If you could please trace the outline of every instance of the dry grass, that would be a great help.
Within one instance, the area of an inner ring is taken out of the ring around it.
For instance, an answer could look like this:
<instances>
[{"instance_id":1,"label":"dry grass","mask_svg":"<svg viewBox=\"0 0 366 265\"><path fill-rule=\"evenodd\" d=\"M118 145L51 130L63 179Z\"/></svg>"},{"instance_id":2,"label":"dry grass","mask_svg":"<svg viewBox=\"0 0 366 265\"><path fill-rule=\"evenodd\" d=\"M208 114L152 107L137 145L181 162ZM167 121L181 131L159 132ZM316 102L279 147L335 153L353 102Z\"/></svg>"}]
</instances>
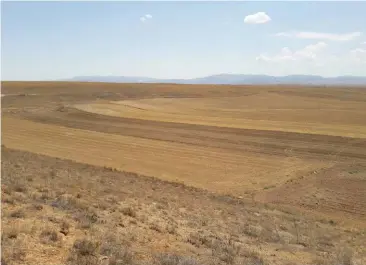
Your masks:
<instances>
[{"instance_id":1,"label":"dry grass","mask_svg":"<svg viewBox=\"0 0 366 265\"><path fill-rule=\"evenodd\" d=\"M365 173L366 141L362 137L365 124L365 90L358 88L341 88L274 86L198 86L121 84L65 83L5 83L2 91L11 94L26 94L26 96L8 96L3 98L3 124L2 139L5 144L12 148L109 168L116 170L124 170L213 191L253 199L261 202L287 204L313 211L361 219L366 218L366 199L362 177ZM93 114L77 110L71 106L94 106L96 98L103 108L115 110L120 117ZM48 195L45 191L40 199L47 200ZM106 209L106 202L99 202L100 207ZM24 187L14 187L24 194ZM52 178L59 177L53 172L49 172ZM27 176L28 181L32 183L32 176Z\"/></svg>"},{"instance_id":2,"label":"dry grass","mask_svg":"<svg viewBox=\"0 0 366 265\"><path fill-rule=\"evenodd\" d=\"M23 184L27 183L27 191L23 199L12 204L3 202L2 238L3 244L3 256L9 264L105 264L268 264L311 264L312 260L324 258L324 253L329 253L325 260L342 260L347 263L347 255L337 256L338 249L348 246L352 251L352 260L357 261L366 254L364 250L365 235L362 228L354 228L346 233L343 227L324 220L284 212L275 208L270 208L226 196L220 196L174 183L168 183L130 173L125 173L92 166L12 150L5 148L2 152L2 178L3 191L8 191L13 181ZM20 218L10 217L15 207L23 210L25 214ZM28 182L24 176L25 172L33 176L33 182ZM59 177L50 180L50 172L54 172ZM43 193L47 193L47 199L39 200ZM37 210L33 205L41 205L42 209ZM10 192L10 198L19 192ZM100 201L106 205L101 210Z\"/></svg>"},{"instance_id":3,"label":"dry grass","mask_svg":"<svg viewBox=\"0 0 366 265\"><path fill-rule=\"evenodd\" d=\"M157 121L174 122L236 128L305 133L341 136L361 138L366 138L366 123L365 104L357 100L342 101L332 98L322 98L315 100L308 100L298 95L289 95L285 93L273 92L265 92L239 97L233 97L194 99L158 99L126 100L119 102L112 101L103 103L98 102L87 104L76 105L76 108L89 112L113 116Z\"/></svg>"},{"instance_id":4,"label":"dry grass","mask_svg":"<svg viewBox=\"0 0 366 265\"><path fill-rule=\"evenodd\" d=\"M2 97L2 194L2 264L37 264L102 265L123 264L192 265L196 264L231 265L360 265L365 263L366 235L365 231L366 201L364 175L366 171L365 110L366 92L360 88L341 88L274 86L190 86L166 84L118 84L50 82L4 82L1 93L16 95ZM113 115L108 116L77 110L73 106L107 114ZM145 176L153 176L168 182Z\"/></svg>"}]
</instances>

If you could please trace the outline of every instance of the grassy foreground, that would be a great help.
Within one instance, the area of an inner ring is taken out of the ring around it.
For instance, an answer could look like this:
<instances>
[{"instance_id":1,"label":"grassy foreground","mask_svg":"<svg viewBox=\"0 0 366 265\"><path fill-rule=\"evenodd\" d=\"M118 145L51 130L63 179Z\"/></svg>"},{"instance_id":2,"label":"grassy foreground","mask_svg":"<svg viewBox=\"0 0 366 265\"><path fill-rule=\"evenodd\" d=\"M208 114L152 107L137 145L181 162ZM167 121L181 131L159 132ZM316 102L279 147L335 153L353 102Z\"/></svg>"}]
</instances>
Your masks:
<instances>
[{"instance_id":1,"label":"grassy foreground","mask_svg":"<svg viewBox=\"0 0 366 265\"><path fill-rule=\"evenodd\" d=\"M161 265L190 264L309 264L336 265L363 264L365 255L365 228L346 225L325 217L311 217L296 211L217 195L175 183L164 182L156 179L118 171L108 168L97 167L14 150L2 147L2 264L62 264L77 265L110 264L157 264Z\"/></svg>"}]
</instances>

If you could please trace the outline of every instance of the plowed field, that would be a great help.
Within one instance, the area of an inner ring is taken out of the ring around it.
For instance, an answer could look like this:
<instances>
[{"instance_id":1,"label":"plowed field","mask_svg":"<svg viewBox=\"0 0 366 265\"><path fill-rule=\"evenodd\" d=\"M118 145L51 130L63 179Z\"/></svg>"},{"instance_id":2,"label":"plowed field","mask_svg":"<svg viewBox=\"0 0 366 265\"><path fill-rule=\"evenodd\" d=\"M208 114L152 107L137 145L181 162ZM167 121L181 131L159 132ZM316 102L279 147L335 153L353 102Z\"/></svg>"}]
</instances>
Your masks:
<instances>
[{"instance_id":1,"label":"plowed field","mask_svg":"<svg viewBox=\"0 0 366 265\"><path fill-rule=\"evenodd\" d=\"M366 90L357 88L251 87L206 86L202 87L171 85L171 91L167 84L161 88L157 85L131 90L124 85L104 87L103 93L109 92L107 98L103 98L95 84L85 84L78 91L79 83L73 89L46 90L45 85L33 86L31 95L3 97L2 141L7 147L90 164L109 167L178 182L216 192L251 198L260 201L288 205L339 216L348 215L365 220L366 192ZM18 85L12 85L18 94L29 90L29 86L24 85L24 91ZM12 84L5 89L10 94Z\"/></svg>"}]
</instances>

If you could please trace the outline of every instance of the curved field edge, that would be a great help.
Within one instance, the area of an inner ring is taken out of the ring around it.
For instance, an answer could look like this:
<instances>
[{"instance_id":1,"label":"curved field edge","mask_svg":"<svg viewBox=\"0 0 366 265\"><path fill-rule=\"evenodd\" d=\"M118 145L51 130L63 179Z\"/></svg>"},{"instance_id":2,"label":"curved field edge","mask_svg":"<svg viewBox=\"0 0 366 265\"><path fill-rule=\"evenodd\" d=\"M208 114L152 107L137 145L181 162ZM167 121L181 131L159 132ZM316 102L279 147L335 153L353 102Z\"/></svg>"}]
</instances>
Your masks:
<instances>
[{"instance_id":1,"label":"curved field edge","mask_svg":"<svg viewBox=\"0 0 366 265\"><path fill-rule=\"evenodd\" d=\"M98 103L98 102L83 104L77 104L73 105L74 108L88 112L104 115L136 119L177 123L223 127L231 128L252 129L274 131L294 132L299 133L349 137L358 138L366 138L366 125L328 124L325 119L323 123L318 122L300 121L279 121L267 119L263 120L253 119L248 119L241 117L237 118L233 118L222 116L213 117L208 114L200 113L187 113L185 114L181 112L175 113L166 112L163 108L157 110L150 106L145 106L139 107L139 100L135 101L122 101L116 105L116 102Z\"/></svg>"},{"instance_id":2,"label":"curved field edge","mask_svg":"<svg viewBox=\"0 0 366 265\"><path fill-rule=\"evenodd\" d=\"M310 170L315 167L325 166L327 163L312 161L310 169L307 161L290 157L286 158L262 154L261 156L247 151L235 152L215 147L210 147L136 137L112 134L37 123L29 121L4 117L2 137L3 143L9 147L61 158L66 158L76 161L102 166L106 166L158 177L162 179L181 182L198 187L216 191L244 195L245 191L261 189L267 185L272 185L278 182L286 181L291 175L292 170ZM268 174L272 175L273 181L268 179Z\"/></svg>"}]
</instances>

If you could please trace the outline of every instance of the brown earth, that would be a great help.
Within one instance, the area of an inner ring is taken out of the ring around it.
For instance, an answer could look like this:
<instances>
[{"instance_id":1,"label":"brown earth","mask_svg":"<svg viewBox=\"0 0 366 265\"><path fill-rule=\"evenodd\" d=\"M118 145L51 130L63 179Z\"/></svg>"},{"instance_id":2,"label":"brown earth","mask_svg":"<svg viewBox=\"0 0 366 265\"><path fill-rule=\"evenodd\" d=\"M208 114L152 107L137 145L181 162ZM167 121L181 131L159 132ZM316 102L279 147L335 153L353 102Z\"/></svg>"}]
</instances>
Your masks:
<instances>
[{"instance_id":1,"label":"brown earth","mask_svg":"<svg viewBox=\"0 0 366 265\"><path fill-rule=\"evenodd\" d=\"M328 235L333 244L319 246L317 250L305 243L305 255L297 249L295 257L285 253L273 255L271 241L266 236L261 239L264 244L251 249L248 244L242 247L256 251L271 264L285 264L290 261L296 264L307 264L316 257L323 259L322 250L335 254L336 248L347 245L354 251L357 257L362 257L365 242L366 208L366 92L365 88L270 86L201 86L162 84L121 84L49 82L2 82L2 94L8 95L2 98L2 143L7 147L2 164L6 174L16 174L19 181L26 176L38 174L37 166L52 164L55 172L69 166L78 177L69 175L67 182L63 173L58 181L60 187L53 186L60 193L77 194L71 184L81 177L95 197L87 197L91 204L104 196L95 181L96 175L87 172L101 171L98 167L86 166L90 170L84 171L79 164L54 159L54 157L101 167L109 167L119 171L129 171L202 189L192 196L190 187L180 186L179 193L183 200L172 208L182 208L179 203L199 203L200 210L196 215L211 219L214 213L202 208L213 209L218 206L212 197L206 201L206 194L219 198L224 195L234 196L246 204L239 208L247 211L250 207L262 217L266 208L263 203L272 207L266 218L278 211L280 220L286 213L295 218L302 216L307 228L303 236L311 238L313 226L327 218L332 218L331 224L332 230L318 230L321 234ZM136 189L128 185L123 190L132 189L130 195L137 200L141 200L140 193L153 184L144 177L131 176L146 188ZM167 248L186 254L187 246L174 247L169 236L162 235ZM217 232L221 229L219 222L227 222L230 214L216 220L210 231ZM164 196L171 203L174 192L163 182L157 182L167 189ZM194 256L204 263L211 259L205 254L193 251ZM114 186L124 184L125 173L113 172L118 177ZM65 247L61 247L60 254L55 256L55 263L66 257ZM68 249L74 239L80 237L79 231L67 240ZM234 224L230 223L234 230L227 230L225 237L238 233ZM234 220L239 223L244 216L236 207L238 212ZM32 196L27 192L15 192L12 196ZM266 226L256 218L249 225ZM29 183L31 191L40 185L38 181ZM179 218L170 207L166 212L171 213L173 219ZM142 253L149 253L156 242L151 244ZM5 207L5 217L15 207ZM285 230L293 236L297 234L295 225L292 231ZM49 189L56 183L53 179L51 183L44 183ZM9 217L4 225L11 225L14 220ZM125 192L113 191L112 195L119 196ZM231 203L224 201L222 207L230 207ZM352 237L347 237L345 231L353 231ZM24 205L35 203L24 199ZM101 223L97 229L107 229ZM41 171L41 175L45 177L48 171ZM238 260L246 258L240 253ZM49 156L37 156L26 152ZM292 222L283 220L287 226ZM144 204L152 202L150 197ZM175 242L183 242L182 237ZM180 224L185 231L186 225ZM355 227L362 229L354 232ZM7 148L22 150L12 151Z\"/></svg>"}]
</instances>

